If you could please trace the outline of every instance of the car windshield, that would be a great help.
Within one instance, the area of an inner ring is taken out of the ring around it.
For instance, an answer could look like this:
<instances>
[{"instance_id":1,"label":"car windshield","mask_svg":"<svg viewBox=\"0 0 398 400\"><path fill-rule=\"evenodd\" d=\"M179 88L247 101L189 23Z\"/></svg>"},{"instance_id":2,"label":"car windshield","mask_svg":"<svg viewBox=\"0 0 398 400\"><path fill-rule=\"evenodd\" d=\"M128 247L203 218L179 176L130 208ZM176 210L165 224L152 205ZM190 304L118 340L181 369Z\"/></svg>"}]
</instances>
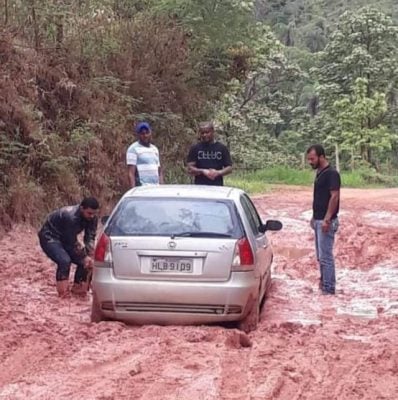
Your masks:
<instances>
[{"instance_id":1,"label":"car windshield","mask_svg":"<svg viewBox=\"0 0 398 400\"><path fill-rule=\"evenodd\" d=\"M236 214L234 203L230 201L225 201L201 199L167 198L138 198L130 197L123 199L108 224L107 233L112 236L159 236L214 237L225 237L238 238L242 236L242 230Z\"/></svg>"}]
</instances>

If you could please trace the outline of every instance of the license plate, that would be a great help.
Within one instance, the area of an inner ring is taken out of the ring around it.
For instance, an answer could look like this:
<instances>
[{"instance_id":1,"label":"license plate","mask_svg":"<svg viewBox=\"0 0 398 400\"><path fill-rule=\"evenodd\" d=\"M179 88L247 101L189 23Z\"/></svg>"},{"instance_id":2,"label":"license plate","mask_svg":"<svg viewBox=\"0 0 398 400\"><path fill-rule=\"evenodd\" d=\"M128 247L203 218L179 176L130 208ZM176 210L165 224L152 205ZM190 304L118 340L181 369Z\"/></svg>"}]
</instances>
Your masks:
<instances>
[{"instance_id":1,"label":"license plate","mask_svg":"<svg viewBox=\"0 0 398 400\"><path fill-rule=\"evenodd\" d=\"M187 273L193 273L193 259L174 259L156 258L152 258L150 271L155 273L156 272L164 272Z\"/></svg>"}]
</instances>

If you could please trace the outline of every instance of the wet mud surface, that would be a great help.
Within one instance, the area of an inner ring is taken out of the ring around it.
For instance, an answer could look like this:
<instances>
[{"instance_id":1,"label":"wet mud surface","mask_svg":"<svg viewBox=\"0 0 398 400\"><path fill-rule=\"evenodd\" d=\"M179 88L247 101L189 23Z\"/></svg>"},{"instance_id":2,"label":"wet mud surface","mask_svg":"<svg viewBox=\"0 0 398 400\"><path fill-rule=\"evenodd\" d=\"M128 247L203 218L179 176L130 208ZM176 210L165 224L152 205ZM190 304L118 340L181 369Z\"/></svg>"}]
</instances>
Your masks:
<instances>
[{"instance_id":1,"label":"wet mud surface","mask_svg":"<svg viewBox=\"0 0 398 400\"><path fill-rule=\"evenodd\" d=\"M262 311L259 329L247 336L234 329L219 326L167 327L152 326L134 327L117 322L104 322L93 324L89 322L90 298L61 300L56 297L53 265L40 251L34 231L21 225L0 239L0 399L190 399L239 399L243 400L278 399L294 400L303 399L397 399L398 387L398 190L344 190L342 194L340 225L336 243L337 296L323 296L318 293L318 271L309 221L311 214L311 189L281 188L254 199L264 219L277 218L285 224L282 232L269 234L275 253L271 291Z\"/></svg>"}]
</instances>

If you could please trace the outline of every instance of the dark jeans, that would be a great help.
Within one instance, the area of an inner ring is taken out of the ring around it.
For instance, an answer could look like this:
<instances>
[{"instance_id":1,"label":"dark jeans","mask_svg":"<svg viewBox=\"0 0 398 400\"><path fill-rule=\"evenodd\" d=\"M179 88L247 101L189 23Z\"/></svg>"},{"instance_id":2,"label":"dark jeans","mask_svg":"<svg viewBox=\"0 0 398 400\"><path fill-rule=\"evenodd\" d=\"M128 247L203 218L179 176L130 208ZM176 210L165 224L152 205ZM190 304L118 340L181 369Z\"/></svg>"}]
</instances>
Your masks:
<instances>
[{"instance_id":1,"label":"dark jeans","mask_svg":"<svg viewBox=\"0 0 398 400\"><path fill-rule=\"evenodd\" d=\"M315 240L317 257L320 267L321 288L324 293L333 294L335 293L336 278L335 277L335 265L333 251L335 235L338 229L339 223L337 218L332 221L328 232L322 232L322 220L314 220Z\"/></svg>"},{"instance_id":2,"label":"dark jeans","mask_svg":"<svg viewBox=\"0 0 398 400\"><path fill-rule=\"evenodd\" d=\"M67 280L69 279L70 269L72 263L77 266L74 278L74 282L77 283L85 282L87 278L87 271L84 267L83 258L77 254L73 248L71 249L65 248L60 242L56 241L46 238L39 234L39 239L41 247L46 255L54 262L57 264L56 279L58 281Z\"/></svg>"}]
</instances>

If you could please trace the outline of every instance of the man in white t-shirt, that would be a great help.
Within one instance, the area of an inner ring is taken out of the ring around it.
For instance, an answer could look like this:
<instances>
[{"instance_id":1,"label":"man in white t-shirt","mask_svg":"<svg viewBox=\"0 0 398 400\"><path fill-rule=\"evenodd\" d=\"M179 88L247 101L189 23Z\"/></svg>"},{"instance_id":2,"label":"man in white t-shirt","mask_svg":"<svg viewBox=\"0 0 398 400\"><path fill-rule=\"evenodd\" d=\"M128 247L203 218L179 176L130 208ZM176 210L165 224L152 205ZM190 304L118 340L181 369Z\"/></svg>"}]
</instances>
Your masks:
<instances>
[{"instance_id":1,"label":"man in white t-shirt","mask_svg":"<svg viewBox=\"0 0 398 400\"><path fill-rule=\"evenodd\" d=\"M136 127L136 132L138 140L128 147L126 156L126 160L128 168L129 179L131 187L147 185L154 185L163 184L163 176L160 164L159 150L152 143L151 145L152 133L149 123L145 122L139 122Z\"/></svg>"}]
</instances>

